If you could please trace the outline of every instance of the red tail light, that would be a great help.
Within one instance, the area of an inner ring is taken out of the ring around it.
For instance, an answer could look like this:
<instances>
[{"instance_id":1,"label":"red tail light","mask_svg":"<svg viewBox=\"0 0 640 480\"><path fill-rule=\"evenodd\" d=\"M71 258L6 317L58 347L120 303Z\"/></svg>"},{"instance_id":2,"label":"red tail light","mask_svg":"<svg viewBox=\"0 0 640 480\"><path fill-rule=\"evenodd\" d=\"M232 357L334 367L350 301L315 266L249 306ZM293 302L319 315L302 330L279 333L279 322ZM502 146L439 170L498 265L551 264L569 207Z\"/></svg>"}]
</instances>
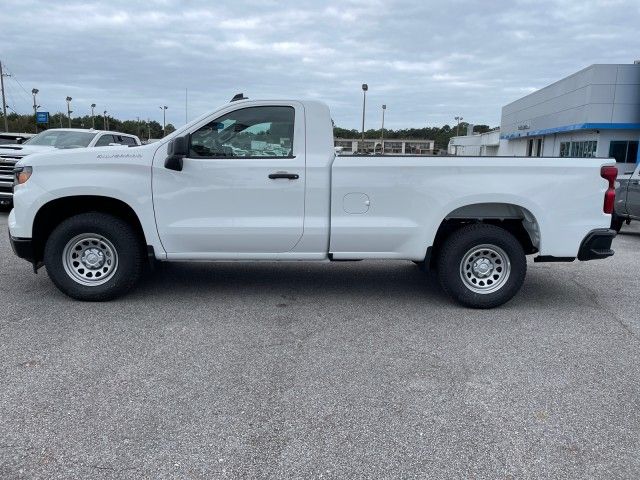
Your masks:
<instances>
[{"instance_id":1,"label":"red tail light","mask_svg":"<svg viewBox=\"0 0 640 480\"><path fill-rule=\"evenodd\" d=\"M605 193L603 211L607 214L612 214L614 210L615 194L615 182L617 177L618 171L617 167L613 166L603 166L601 169L601 177L605 179L609 182L609 186Z\"/></svg>"}]
</instances>

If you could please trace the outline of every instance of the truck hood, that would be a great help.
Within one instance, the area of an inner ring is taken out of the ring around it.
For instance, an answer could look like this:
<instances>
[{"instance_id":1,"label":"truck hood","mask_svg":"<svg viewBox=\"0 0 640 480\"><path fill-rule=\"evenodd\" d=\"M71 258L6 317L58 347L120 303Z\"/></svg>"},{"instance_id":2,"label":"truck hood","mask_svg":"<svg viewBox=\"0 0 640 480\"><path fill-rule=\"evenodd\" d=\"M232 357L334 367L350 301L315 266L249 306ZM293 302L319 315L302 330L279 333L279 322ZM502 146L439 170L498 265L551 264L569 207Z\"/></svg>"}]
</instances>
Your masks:
<instances>
[{"instance_id":1,"label":"truck hood","mask_svg":"<svg viewBox=\"0 0 640 480\"><path fill-rule=\"evenodd\" d=\"M18 162L17 166L28 166L45 165L49 166L78 165L83 165L99 163L102 164L114 164L143 161L149 163L153 157L153 153L161 145L155 144L151 144L136 147L118 146L92 147L68 149L59 149L53 148L38 151L23 158Z\"/></svg>"},{"instance_id":2,"label":"truck hood","mask_svg":"<svg viewBox=\"0 0 640 480\"><path fill-rule=\"evenodd\" d=\"M26 145L12 144L7 144L3 145L0 145L0 156L23 157L27 155L49 151L56 150L56 148L52 146L45 146L33 145L24 144Z\"/></svg>"}]
</instances>

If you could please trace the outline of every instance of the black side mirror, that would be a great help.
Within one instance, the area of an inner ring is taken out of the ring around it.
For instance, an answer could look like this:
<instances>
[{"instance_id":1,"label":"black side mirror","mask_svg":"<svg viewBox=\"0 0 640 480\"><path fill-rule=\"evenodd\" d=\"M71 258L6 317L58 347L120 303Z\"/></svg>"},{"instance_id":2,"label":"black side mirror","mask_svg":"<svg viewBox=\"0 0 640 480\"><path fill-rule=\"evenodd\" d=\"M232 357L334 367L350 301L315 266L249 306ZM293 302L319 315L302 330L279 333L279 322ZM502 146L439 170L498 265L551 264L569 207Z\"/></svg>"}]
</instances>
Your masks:
<instances>
[{"instance_id":1,"label":"black side mirror","mask_svg":"<svg viewBox=\"0 0 640 480\"><path fill-rule=\"evenodd\" d=\"M168 155L179 155L184 156L188 155L189 151L189 134L181 137L177 137L170 141L168 147Z\"/></svg>"},{"instance_id":2,"label":"black side mirror","mask_svg":"<svg viewBox=\"0 0 640 480\"><path fill-rule=\"evenodd\" d=\"M183 167L183 158L189 154L189 134L181 137L177 137L170 141L168 145L168 155L164 163L165 168L177 171L182 171Z\"/></svg>"}]
</instances>

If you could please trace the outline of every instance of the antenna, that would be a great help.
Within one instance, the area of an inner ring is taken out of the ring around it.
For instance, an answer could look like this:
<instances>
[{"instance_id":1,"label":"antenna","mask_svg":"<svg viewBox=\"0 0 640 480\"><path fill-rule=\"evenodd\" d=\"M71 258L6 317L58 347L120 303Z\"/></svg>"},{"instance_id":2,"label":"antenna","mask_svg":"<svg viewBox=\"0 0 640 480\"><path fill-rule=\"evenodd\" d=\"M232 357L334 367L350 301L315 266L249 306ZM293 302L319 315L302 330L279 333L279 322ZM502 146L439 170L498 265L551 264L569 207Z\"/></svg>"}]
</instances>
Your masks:
<instances>
[{"instance_id":1,"label":"antenna","mask_svg":"<svg viewBox=\"0 0 640 480\"><path fill-rule=\"evenodd\" d=\"M249 98L247 97L245 97L243 93L238 93L232 98L230 102L236 102L234 101L245 100Z\"/></svg>"}]
</instances>

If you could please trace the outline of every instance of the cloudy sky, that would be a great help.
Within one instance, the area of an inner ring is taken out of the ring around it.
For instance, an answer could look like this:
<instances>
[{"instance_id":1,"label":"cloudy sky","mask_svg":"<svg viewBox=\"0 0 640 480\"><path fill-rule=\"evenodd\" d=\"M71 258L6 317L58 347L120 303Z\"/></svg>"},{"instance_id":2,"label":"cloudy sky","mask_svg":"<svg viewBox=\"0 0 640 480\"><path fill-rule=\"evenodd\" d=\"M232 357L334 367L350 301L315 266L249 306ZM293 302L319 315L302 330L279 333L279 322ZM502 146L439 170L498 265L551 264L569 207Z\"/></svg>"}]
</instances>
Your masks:
<instances>
[{"instance_id":1,"label":"cloudy sky","mask_svg":"<svg viewBox=\"0 0 640 480\"><path fill-rule=\"evenodd\" d=\"M337 126L360 129L362 100L361 83L369 84L366 128L378 128L381 119L380 104L387 103L386 125L392 128L454 123L453 116L460 115L472 123L499 125L501 106L593 63L629 63L640 58L640 0L451 0L447 1L407 0L274 1L270 0L200 1L158 0L139 1L52 1L0 0L0 59L13 77L6 79L9 106L19 112L29 113L32 87L40 89L38 103L51 112L66 110L65 96L73 97L72 109L79 115L87 113L92 102L116 117L163 119L159 106L168 104L167 121L179 126L185 123L185 87L188 91L189 120L228 101L236 92L243 92L251 98L314 98L329 103Z\"/></svg>"}]
</instances>

